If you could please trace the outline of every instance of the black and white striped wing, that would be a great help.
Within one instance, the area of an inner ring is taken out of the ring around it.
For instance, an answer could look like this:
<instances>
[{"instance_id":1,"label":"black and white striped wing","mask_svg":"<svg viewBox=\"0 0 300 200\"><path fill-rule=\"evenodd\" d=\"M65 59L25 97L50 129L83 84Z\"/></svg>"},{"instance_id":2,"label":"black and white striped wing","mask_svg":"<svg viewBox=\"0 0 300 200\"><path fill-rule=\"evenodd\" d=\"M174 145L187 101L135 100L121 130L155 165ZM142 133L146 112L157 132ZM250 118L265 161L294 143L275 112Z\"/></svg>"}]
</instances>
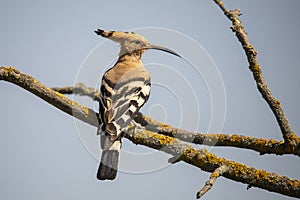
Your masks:
<instances>
[{"instance_id":1,"label":"black and white striped wing","mask_svg":"<svg viewBox=\"0 0 300 200\"><path fill-rule=\"evenodd\" d=\"M111 141L113 141L120 137L122 133L126 130L127 126L132 122L133 118L137 113L142 106L146 103L149 97L151 85L150 80L140 79L135 78L136 80L125 81L128 83L123 83L119 85L115 85L113 89L108 82L104 79L102 82L101 91L102 96L101 100L100 107L103 111L100 117L100 121L104 122L102 127L102 131L109 135Z\"/></svg>"}]
</instances>

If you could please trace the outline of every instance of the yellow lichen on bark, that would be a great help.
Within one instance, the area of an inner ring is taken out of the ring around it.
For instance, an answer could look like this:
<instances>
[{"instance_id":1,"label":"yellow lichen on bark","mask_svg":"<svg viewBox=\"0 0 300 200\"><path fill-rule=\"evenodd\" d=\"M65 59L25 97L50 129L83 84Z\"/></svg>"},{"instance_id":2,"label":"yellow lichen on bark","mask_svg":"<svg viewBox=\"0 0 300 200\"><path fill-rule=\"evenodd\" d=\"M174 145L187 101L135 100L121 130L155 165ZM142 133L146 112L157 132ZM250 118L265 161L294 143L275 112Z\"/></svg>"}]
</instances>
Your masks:
<instances>
[{"instance_id":1,"label":"yellow lichen on bark","mask_svg":"<svg viewBox=\"0 0 300 200\"><path fill-rule=\"evenodd\" d=\"M255 76L256 77L260 75L261 73L261 69L259 65L260 64L254 64L250 66L251 71L252 71Z\"/></svg>"},{"instance_id":2,"label":"yellow lichen on bark","mask_svg":"<svg viewBox=\"0 0 300 200\"><path fill-rule=\"evenodd\" d=\"M61 93L56 91L55 94L61 98L65 98L66 96L62 94Z\"/></svg>"},{"instance_id":3,"label":"yellow lichen on bark","mask_svg":"<svg viewBox=\"0 0 300 200\"><path fill-rule=\"evenodd\" d=\"M159 140L157 141L161 144L160 145L164 146L169 145L173 145L174 141L174 138L158 134L152 133L154 132L148 132L150 133L149 137L152 138L150 137L155 137L155 138Z\"/></svg>"}]
</instances>

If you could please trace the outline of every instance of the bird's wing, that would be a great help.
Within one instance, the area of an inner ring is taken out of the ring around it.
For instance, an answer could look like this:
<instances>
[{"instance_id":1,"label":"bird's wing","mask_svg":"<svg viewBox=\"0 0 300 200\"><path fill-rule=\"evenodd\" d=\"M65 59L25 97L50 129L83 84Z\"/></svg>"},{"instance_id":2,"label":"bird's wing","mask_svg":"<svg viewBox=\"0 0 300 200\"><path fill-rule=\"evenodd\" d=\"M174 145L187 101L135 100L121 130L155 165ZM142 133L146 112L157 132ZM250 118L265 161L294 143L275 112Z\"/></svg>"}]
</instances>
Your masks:
<instances>
[{"instance_id":1,"label":"bird's wing","mask_svg":"<svg viewBox=\"0 0 300 200\"><path fill-rule=\"evenodd\" d=\"M150 82L150 78L146 77L132 78L115 85L111 84L109 80L104 77L102 81L101 91L102 99L101 97L100 108L100 121L103 122L102 132L106 133L110 138L111 141L113 141L120 137L122 133L132 121L132 119L143 105L147 102L150 94L151 83Z\"/></svg>"}]
</instances>

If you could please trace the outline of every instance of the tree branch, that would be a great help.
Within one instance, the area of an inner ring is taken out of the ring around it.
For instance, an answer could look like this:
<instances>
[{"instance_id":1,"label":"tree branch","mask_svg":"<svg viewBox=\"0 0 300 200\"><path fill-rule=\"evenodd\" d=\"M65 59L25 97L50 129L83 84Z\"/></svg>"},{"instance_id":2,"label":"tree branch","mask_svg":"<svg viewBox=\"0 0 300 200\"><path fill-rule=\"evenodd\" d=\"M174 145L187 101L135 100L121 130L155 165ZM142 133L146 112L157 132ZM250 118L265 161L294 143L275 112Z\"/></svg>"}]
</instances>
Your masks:
<instances>
[{"instance_id":1,"label":"tree branch","mask_svg":"<svg viewBox=\"0 0 300 200\"><path fill-rule=\"evenodd\" d=\"M259 64L257 58L257 52L254 48L249 41L247 34L241 21L239 18L240 14L240 9L230 10L226 9L223 3L219 0L213 0L221 9L228 18L232 23L232 30L235 34L242 46L246 54L249 65L249 69L251 70L258 89L262 96L265 100L271 109L275 117L283 135L284 140L287 144L286 147L294 149L297 148L297 143L300 143L300 138L296 136L296 135L291 128L287 118L284 113L279 100L276 99L272 94L265 81ZM294 151L293 149L289 151Z\"/></svg>"},{"instance_id":2,"label":"tree branch","mask_svg":"<svg viewBox=\"0 0 300 200\"><path fill-rule=\"evenodd\" d=\"M184 141L196 144L202 144L210 146L227 146L248 149L256 151L261 154L274 154L279 155L288 154L292 154L300 156L300 143L299 140L296 144L296 148L289 148L289 144L282 141L278 141L270 139L257 138L253 137L234 134L212 134L193 132L188 131L181 129L176 128L171 126L157 121L139 112L135 120L145 126L147 130L149 130L168 136L177 138ZM79 83L74 86L61 87L51 88L61 93L70 94L77 94L83 96L88 96L95 100L100 100L100 94L98 90L88 87L84 83Z\"/></svg>"},{"instance_id":3,"label":"tree branch","mask_svg":"<svg viewBox=\"0 0 300 200\"><path fill-rule=\"evenodd\" d=\"M285 176L281 176L277 174L264 171L253 168L237 162L218 157L204 149L195 149L189 144L178 139L160 134L147 130L144 131L136 133L132 136L126 135L127 138L136 144L142 145L168 153L177 158L201 169L208 172L212 172L220 166L225 165L230 169L222 175L222 176L235 181L244 183L251 187L252 186L257 187L278 193L294 197L300 198L300 180L291 179ZM4 80L15 84L38 96L59 109L89 124L97 127L98 125L97 114L93 110L81 105L80 104L69 99L60 93L52 90L41 83L32 77L21 72L11 67L0 67L0 80Z\"/></svg>"},{"instance_id":4,"label":"tree branch","mask_svg":"<svg viewBox=\"0 0 300 200\"><path fill-rule=\"evenodd\" d=\"M19 86L37 96L59 109L66 113L87 123L94 126L98 126L98 119L97 114L91 109L81 105L76 102L71 100L64 95L47 87L34 78L28 75L23 73L12 67L0 67L0 80L8 81Z\"/></svg>"},{"instance_id":5,"label":"tree branch","mask_svg":"<svg viewBox=\"0 0 300 200\"><path fill-rule=\"evenodd\" d=\"M211 189L216 180L216 179L229 170L229 168L225 165L221 165L220 167L216 168L212 174L211 175L209 179L205 184L203 188L196 194L196 198L198 199L202 197L207 191Z\"/></svg>"},{"instance_id":6,"label":"tree branch","mask_svg":"<svg viewBox=\"0 0 300 200\"><path fill-rule=\"evenodd\" d=\"M100 101L100 94L99 90L95 89L91 87L87 87L84 83L78 83L74 86L59 87L55 87L51 88L51 89L61 93L64 94L76 94L80 96L87 96L92 98L93 100Z\"/></svg>"},{"instance_id":7,"label":"tree branch","mask_svg":"<svg viewBox=\"0 0 300 200\"><path fill-rule=\"evenodd\" d=\"M300 198L300 180L291 179L285 176L281 176L277 174L268 172L264 170L259 170L237 162L218 157L205 149L198 149L192 148L190 144L168 136L165 136L146 130L144 132L140 132L136 134L132 137L126 135L126 137L136 144L140 144L146 146L168 153L177 158L177 161L181 160L186 162L199 168L207 172L212 172L220 166L225 165L230 169L222 175L227 178L235 181L243 183L248 184L248 187L257 187L271 191L289 196L296 197Z\"/></svg>"}]
</instances>

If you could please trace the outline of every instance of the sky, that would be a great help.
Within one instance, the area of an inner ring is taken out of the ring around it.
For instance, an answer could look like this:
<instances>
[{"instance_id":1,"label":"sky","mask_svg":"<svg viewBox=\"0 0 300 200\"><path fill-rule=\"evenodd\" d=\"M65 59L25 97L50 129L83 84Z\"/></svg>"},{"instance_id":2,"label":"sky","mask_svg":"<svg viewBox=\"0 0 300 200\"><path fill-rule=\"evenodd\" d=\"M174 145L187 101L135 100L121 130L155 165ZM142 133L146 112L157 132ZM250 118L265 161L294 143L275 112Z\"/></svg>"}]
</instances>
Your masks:
<instances>
[{"instance_id":1,"label":"sky","mask_svg":"<svg viewBox=\"0 0 300 200\"><path fill-rule=\"evenodd\" d=\"M278 140L283 138L271 111L256 89L244 52L230 28L231 24L212 0L199 1L157 0L143 2L134 0L122 1L42 1L7 1L1 0L0 13L0 65L13 66L23 72L31 75L49 87L69 86L81 82L97 88L105 70L112 66L116 60L119 49L117 44L99 37L93 33L96 28L121 31L133 31L144 36L152 43L165 46L183 55L186 60L161 52L153 50L145 53L143 60L146 67L150 71L153 85L149 102L143 107L142 112L158 120L187 130L211 133L232 133ZM12 84L1 81L0 86L0 123L1 127L0 142L0 199L7 199L141 199L195 199L196 192L203 186L210 174L185 163L180 162L170 166L167 162L169 155L145 147L134 145L124 138L119 171L116 181L97 181L96 176L100 154L99 139L96 135L96 129L73 118L26 91ZM225 6L230 9L240 8L242 13L241 19L246 29L251 43L258 52L258 59L268 85L275 97L279 99L293 130L299 135L300 129L300 110L299 75L300 71L298 58L300 42L299 1L295 0L236 1L224 0ZM195 146L199 148L206 148L218 156L300 180L299 166L300 162L296 156L261 155L253 151L227 147ZM257 199L271 200L294 199L257 188L246 189L247 185L229 180L221 177L202 199L236 199L242 196L244 200ZM75 100L95 110L99 109L97 103L86 97L69 96Z\"/></svg>"}]
</instances>

